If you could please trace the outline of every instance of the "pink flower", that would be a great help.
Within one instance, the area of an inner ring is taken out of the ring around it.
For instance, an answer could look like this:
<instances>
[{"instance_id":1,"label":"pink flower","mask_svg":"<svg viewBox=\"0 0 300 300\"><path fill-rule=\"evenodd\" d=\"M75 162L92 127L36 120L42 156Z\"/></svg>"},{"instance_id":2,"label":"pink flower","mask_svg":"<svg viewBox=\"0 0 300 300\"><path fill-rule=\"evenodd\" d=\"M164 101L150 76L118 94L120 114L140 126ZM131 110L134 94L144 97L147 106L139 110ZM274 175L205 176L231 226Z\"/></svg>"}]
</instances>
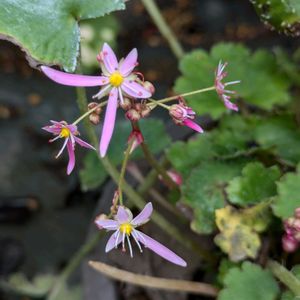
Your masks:
<instances>
[{"instance_id":1,"label":"pink flower","mask_svg":"<svg viewBox=\"0 0 300 300\"><path fill-rule=\"evenodd\" d=\"M215 86L217 93L223 102L226 107L231 110L238 111L238 106L230 101L231 96L227 95L228 94L234 94L235 92L236 91L226 90L225 88L226 86L236 84L240 82L239 80L225 83L222 83L222 80L227 76L227 72L224 72L224 70L227 65L227 63L222 64L221 60L215 73Z\"/></svg>"},{"instance_id":2,"label":"pink flower","mask_svg":"<svg viewBox=\"0 0 300 300\"><path fill-rule=\"evenodd\" d=\"M285 233L283 236L282 240L282 244L284 251L289 252L293 252L297 250L299 248L300 244L300 208L296 208L294 213L294 217L291 217L284 221L284 225Z\"/></svg>"},{"instance_id":3,"label":"pink flower","mask_svg":"<svg viewBox=\"0 0 300 300\"><path fill-rule=\"evenodd\" d=\"M72 171L74 169L75 163L75 144L77 143L81 146L87 148L95 150L95 148L91 145L82 140L78 137L79 133L77 129L77 126L72 124L68 124L64 121L59 122L51 120L50 122L54 125L52 125L41 128L55 135L56 137L48 141L52 142L60 138L64 138L65 140L62 147L59 152L56 156L56 158L58 158L66 147L67 147L69 158L69 160L67 168L67 174L69 175Z\"/></svg>"},{"instance_id":4,"label":"pink flower","mask_svg":"<svg viewBox=\"0 0 300 300\"><path fill-rule=\"evenodd\" d=\"M132 143L130 151L130 154L141 144L144 142L144 138L140 130L133 129L128 138L128 143Z\"/></svg>"},{"instance_id":5,"label":"pink flower","mask_svg":"<svg viewBox=\"0 0 300 300\"><path fill-rule=\"evenodd\" d=\"M200 133L203 133L204 131L198 124L193 121L195 117L196 113L191 108L180 102L179 104L175 104L170 107L169 113L173 119L174 122L178 125L183 125L187 126L196 131Z\"/></svg>"},{"instance_id":6,"label":"pink flower","mask_svg":"<svg viewBox=\"0 0 300 300\"><path fill-rule=\"evenodd\" d=\"M131 244L130 240L131 236L142 253L141 243L147 248L148 248L165 259L173 263L184 267L187 265L186 262L172 251L150 237L138 230L136 228L148 222L153 210L152 203L147 203L143 210L134 218L133 217L131 212L127 207L119 206L115 220L108 219L106 220L96 219L95 222L99 229L105 229L109 231L115 231L108 240L105 251L108 252L112 250L113 248L117 248L120 243L122 243L122 250L126 252L125 245L125 241L126 239L129 248L130 256L133 257L133 253Z\"/></svg>"},{"instance_id":7,"label":"pink flower","mask_svg":"<svg viewBox=\"0 0 300 300\"><path fill-rule=\"evenodd\" d=\"M61 84L72 86L103 86L102 88L93 98L100 98L109 93L109 98L107 106L99 148L101 156L104 157L106 153L113 133L116 116L116 112L119 100L122 105L123 101L123 95L143 99L151 97L151 93L135 80L137 80L137 76L132 73L133 70L137 64L137 50L133 49L126 57L118 62L115 54L108 44L105 43L100 53L97 58L100 64L102 71L102 76L90 76L64 73L48 67L44 66L41 67L42 71L51 79Z\"/></svg>"}]
</instances>

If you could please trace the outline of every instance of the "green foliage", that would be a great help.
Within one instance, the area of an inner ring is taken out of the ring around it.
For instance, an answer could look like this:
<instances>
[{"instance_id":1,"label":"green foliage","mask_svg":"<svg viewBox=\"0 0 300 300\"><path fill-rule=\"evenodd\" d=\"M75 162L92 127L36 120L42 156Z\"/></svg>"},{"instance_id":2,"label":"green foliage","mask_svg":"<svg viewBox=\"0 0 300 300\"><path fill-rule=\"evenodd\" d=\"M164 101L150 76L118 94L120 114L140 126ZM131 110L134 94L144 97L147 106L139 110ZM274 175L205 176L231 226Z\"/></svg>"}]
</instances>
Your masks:
<instances>
[{"instance_id":1,"label":"green foliage","mask_svg":"<svg viewBox=\"0 0 300 300\"><path fill-rule=\"evenodd\" d=\"M294 293L288 290L289 291L286 291L282 294L281 299L282 300L298 300L299 298L299 296L294 295ZM291 273L296 276L296 278L300 280L300 265L296 265L292 268Z\"/></svg>"},{"instance_id":2,"label":"green foliage","mask_svg":"<svg viewBox=\"0 0 300 300\"><path fill-rule=\"evenodd\" d=\"M56 64L61 66L67 71L71 72L75 70L77 57L79 48L80 32L78 22L81 20L95 18L99 17L116 10L124 9L125 5L123 0L103 0L99 1L95 0L87 0L83 1L77 0L49 0L45 1L41 0L35 0L31 1L23 0L2 0L0 3L0 33L3 38L10 40L21 46L31 59L31 63L34 65L41 63L46 64Z\"/></svg>"},{"instance_id":3,"label":"green foliage","mask_svg":"<svg viewBox=\"0 0 300 300\"><path fill-rule=\"evenodd\" d=\"M297 207L300 207L300 166L298 164L297 173L286 173L277 184L278 196L274 198L273 210L276 216L281 217L279 218L286 219L294 215L294 212Z\"/></svg>"},{"instance_id":4,"label":"green foliage","mask_svg":"<svg viewBox=\"0 0 300 300\"><path fill-rule=\"evenodd\" d=\"M240 174L241 170L245 162L236 160L235 162L222 162L218 161L204 162L192 170L189 177L184 182L182 188L182 201L194 209L194 219L191 225L192 229L200 233L211 233L215 226L214 218L215 210L225 206L225 188L227 184L231 179Z\"/></svg>"},{"instance_id":5,"label":"green foliage","mask_svg":"<svg viewBox=\"0 0 300 300\"><path fill-rule=\"evenodd\" d=\"M145 140L153 154L158 153L165 149L170 143L170 137L167 135L163 122L157 119L150 119L148 120L142 120L140 123L141 131L143 134ZM84 159L84 166L80 173L80 177L82 189L86 191L87 190L95 188L104 182L108 175L97 156L97 153L93 152L89 152ZM122 162L127 145L127 140L132 129L131 124L127 121L121 121L116 123L114 134L108 151L108 155L111 161L114 165L118 165ZM139 147L133 153L131 157L135 159L143 157L142 151Z\"/></svg>"},{"instance_id":6,"label":"green foliage","mask_svg":"<svg viewBox=\"0 0 300 300\"><path fill-rule=\"evenodd\" d=\"M290 98L288 92L289 82L279 71L277 66L275 57L269 52L263 50L259 50L252 54L245 46L239 44L221 43L213 47L209 54L203 50L196 50L184 56L180 63L180 69L183 75L177 79L175 86L176 92L181 93L199 89L203 87L214 85L214 72L220 60L227 61L228 81L241 80L241 83L233 86L233 89L237 91L238 95L243 98L246 102L268 110L277 104L284 104L288 102ZM215 91L205 93L196 95L187 98L189 105L199 114L209 113L214 118L220 117L226 110L222 102L217 96Z\"/></svg>"},{"instance_id":7,"label":"green foliage","mask_svg":"<svg viewBox=\"0 0 300 300\"><path fill-rule=\"evenodd\" d=\"M275 166L268 168L264 167L264 165L258 162L254 162L246 165L242 172L242 176L234 178L229 184L226 190L228 194L229 199L231 203L238 204L244 207L253 204L258 203L265 199L270 197L276 194L276 186L275 181L279 179L280 175L279 167Z\"/></svg>"},{"instance_id":8,"label":"green foliage","mask_svg":"<svg viewBox=\"0 0 300 300\"><path fill-rule=\"evenodd\" d=\"M262 21L270 27L284 33L288 35L299 36L300 34L300 2L297 0L250 0L253 4Z\"/></svg>"},{"instance_id":9,"label":"green foliage","mask_svg":"<svg viewBox=\"0 0 300 300\"><path fill-rule=\"evenodd\" d=\"M220 293L218 297L219 300L231 300L235 299L244 300L276 300L279 292L278 284L269 271L263 270L260 266L253 264L249 262L244 262L240 268L232 268L227 274L224 279L225 287Z\"/></svg>"},{"instance_id":10,"label":"green foliage","mask_svg":"<svg viewBox=\"0 0 300 300\"><path fill-rule=\"evenodd\" d=\"M276 155L280 157L285 161L292 164L296 164L300 159L300 131L295 121L291 115L281 115L268 118L262 119L257 123L254 129L254 133L255 139L262 147L269 148Z\"/></svg>"}]
</instances>

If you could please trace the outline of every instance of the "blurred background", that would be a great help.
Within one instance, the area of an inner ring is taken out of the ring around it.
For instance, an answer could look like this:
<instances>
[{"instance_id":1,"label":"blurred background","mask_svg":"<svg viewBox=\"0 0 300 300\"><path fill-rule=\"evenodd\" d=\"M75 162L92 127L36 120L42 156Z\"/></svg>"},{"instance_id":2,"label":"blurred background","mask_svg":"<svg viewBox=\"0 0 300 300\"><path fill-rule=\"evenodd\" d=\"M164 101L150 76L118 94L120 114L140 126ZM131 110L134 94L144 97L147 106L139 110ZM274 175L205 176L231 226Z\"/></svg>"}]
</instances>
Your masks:
<instances>
[{"instance_id":1,"label":"blurred background","mask_svg":"<svg viewBox=\"0 0 300 300\"><path fill-rule=\"evenodd\" d=\"M78 147L77 164L75 171L68 177L65 172L67 160L65 153L60 159L53 159L59 148L58 143L48 144L49 135L40 129L51 120L74 120L78 114L74 89L53 83L39 71L31 68L19 47L7 41L0 41L0 225L0 299L43 299L43 293L52 284L56 274L68 264L70 258L96 229L93 223L93 217L101 212L108 212L114 188L112 181L102 174L100 184L82 174L87 165L94 162L85 158L86 152ZM289 57L293 55L300 61L299 40L270 30L263 24L257 15L252 4L246 0L159 0L158 2L164 16L187 51L196 48L209 49L218 42L238 42L246 45L251 49L264 48L272 51L281 47ZM149 81L153 82L156 88L156 99L171 94L175 79L179 76L177 60L160 34L140 1L132 0L127 2L127 9L96 20L80 22L81 40L82 66L84 73L97 74L99 70L95 57L104 41L108 42L116 51L119 57L123 56L134 47L138 48L140 65L139 69ZM147 290L113 282L91 270L84 263L72 276L60 299L85 299L89 300L104 299L207 299L203 297ZM158 276L168 276L170 272L179 278L203 280L208 280L199 267L199 262L167 236L160 232L155 236L167 242L169 246L175 245L181 255L190 257L191 266L184 271L168 264L162 264L160 259L147 252L143 257L137 255L133 267L131 259L115 251L109 256L104 255L104 242L100 242L91 257L112 263L120 267ZM155 116L161 119L172 139L187 139L191 134L188 129L179 130L165 113L159 113ZM209 248L213 246L205 238L194 237ZM158 231L155 225L149 225L148 231ZM13 285L7 287L3 280L10 279ZM17 292L12 286L24 288L22 293ZM90 96L98 90L92 88L87 90ZM119 114L120 121L124 120L124 115ZM140 161L141 167L145 163Z\"/></svg>"}]
</instances>

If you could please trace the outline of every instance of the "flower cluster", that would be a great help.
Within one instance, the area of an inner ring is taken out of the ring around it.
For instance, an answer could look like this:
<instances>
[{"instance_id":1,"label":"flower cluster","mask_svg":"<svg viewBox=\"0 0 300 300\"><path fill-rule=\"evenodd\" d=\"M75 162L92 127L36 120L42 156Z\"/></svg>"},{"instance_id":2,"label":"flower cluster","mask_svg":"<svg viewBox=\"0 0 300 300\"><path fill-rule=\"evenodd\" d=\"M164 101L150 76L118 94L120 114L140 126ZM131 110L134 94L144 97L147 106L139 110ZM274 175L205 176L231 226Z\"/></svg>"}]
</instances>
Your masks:
<instances>
[{"instance_id":1,"label":"flower cluster","mask_svg":"<svg viewBox=\"0 0 300 300\"><path fill-rule=\"evenodd\" d=\"M283 249L287 252L293 252L297 250L299 248L300 244L300 207L295 210L294 217L289 218L286 220L284 222L285 233L282 239L282 243Z\"/></svg>"},{"instance_id":2,"label":"flower cluster","mask_svg":"<svg viewBox=\"0 0 300 300\"><path fill-rule=\"evenodd\" d=\"M105 229L108 231L114 231L114 232L109 239L106 245L105 251L108 252L115 248L120 244L122 245L122 251L125 252L126 250L125 242L127 242L131 258L133 255L133 248L130 239L132 238L136 244L140 252L143 252L141 244L148 248L165 259L173 263L184 267L187 265L185 261L173 252L164 246L147 235L136 229L138 227L148 222L153 210L152 203L147 203L143 210L134 218L130 210L123 206L119 206L115 219L108 219L96 218L95 222L99 229Z\"/></svg>"}]
</instances>

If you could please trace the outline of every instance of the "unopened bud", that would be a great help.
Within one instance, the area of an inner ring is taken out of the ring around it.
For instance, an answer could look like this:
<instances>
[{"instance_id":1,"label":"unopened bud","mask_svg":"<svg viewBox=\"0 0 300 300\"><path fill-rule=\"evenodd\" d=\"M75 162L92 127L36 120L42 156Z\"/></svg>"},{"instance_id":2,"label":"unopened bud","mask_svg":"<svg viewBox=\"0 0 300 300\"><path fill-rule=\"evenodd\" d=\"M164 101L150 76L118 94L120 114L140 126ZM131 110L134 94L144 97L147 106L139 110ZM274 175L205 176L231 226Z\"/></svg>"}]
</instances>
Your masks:
<instances>
[{"instance_id":1,"label":"unopened bud","mask_svg":"<svg viewBox=\"0 0 300 300\"><path fill-rule=\"evenodd\" d=\"M92 102L88 104L88 110L90 110L94 108L100 104L96 102ZM102 109L100 106L96 108L93 112L93 114L95 114L100 115L102 111Z\"/></svg>"},{"instance_id":2,"label":"unopened bud","mask_svg":"<svg viewBox=\"0 0 300 300\"><path fill-rule=\"evenodd\" d=\"M292 236L288 235L284 235L282 239L282 246L285 252L293 252L297 250L299 244L297 240Z\"/></svg>"},{"instance_id":3,"label":"unopened bud","mask_svg":"<svg viewBox=\"0 0 300 300\"><path fill-rule=\"evenodd\" d=\"M132 102L131 99L130 99L126 97L124 97L122 103L120 103L120 105L125 111L129 110L132 106Z\"/></svg>"},{"instance_id":4,"label":"unopened bud","mask_svg":"<svg viewBox=\"0 0 300 300\"><path fill-rule=\"evenodd\" d=\"M98 125L100 122L100 116L98 114L92 113L89 115L89 118L90 122L94 125Z\"/></svg>"},{"instance_id":5,"label":"unopened bud","mask_svg":"<svg viewBox=\"0 0 300 300\"><path fill-rule=\"evenodd\" d=\"M132 130L128 139L128 143L132 143L131 146L130 153L132 153L140 144L144 142L144 139L142 134L140 130Z\"/></svg>"},{"instance_id":6,"label":"unopened bud","mask_svg":"<svg viewBox=\"0 0 300 300\"><path fill-rule=\"evenodd\" d=\"M150 82L148 81L144 81L143 83L143 87L149 92L152 94L156 93L155 92L155 88L154 85Z\"/></svg>"},{"instance_id":7,"label":"unopened bud","mask_svg":"<svg viewBox=\"0 0 300 300\"><path fill-rule=\"evenodd\" d=\"M173 170L168 170L167 173L174 183L175 183L179 186L182 185L182 179L181 175L177 172ZM160 175L157 177L162 181L164 181L162 176Z\"/></svg>"},{"instance_id":8,"label":"unopened bud","mask_svg":"<svg viewBox=\"0 0 300 300\"><path fill-rule=\"evenodd\" d=\"M125 114L128 120L135 122L139 120L140 120L141 117L138 111L134 109L131 109L127 111L126 114Z\"/></svg>"},{"instance_id":9,"label":"unopened bud","mask_svg":"<svg viewBox=\"0 0 300 300\"><path fill-rule=\"evenodd\" d=\"M149 116L151 112L151 108L149 106L145 105L144 105L140 113L142 118L148 117Z\"/></svg>"}]
</instances>

